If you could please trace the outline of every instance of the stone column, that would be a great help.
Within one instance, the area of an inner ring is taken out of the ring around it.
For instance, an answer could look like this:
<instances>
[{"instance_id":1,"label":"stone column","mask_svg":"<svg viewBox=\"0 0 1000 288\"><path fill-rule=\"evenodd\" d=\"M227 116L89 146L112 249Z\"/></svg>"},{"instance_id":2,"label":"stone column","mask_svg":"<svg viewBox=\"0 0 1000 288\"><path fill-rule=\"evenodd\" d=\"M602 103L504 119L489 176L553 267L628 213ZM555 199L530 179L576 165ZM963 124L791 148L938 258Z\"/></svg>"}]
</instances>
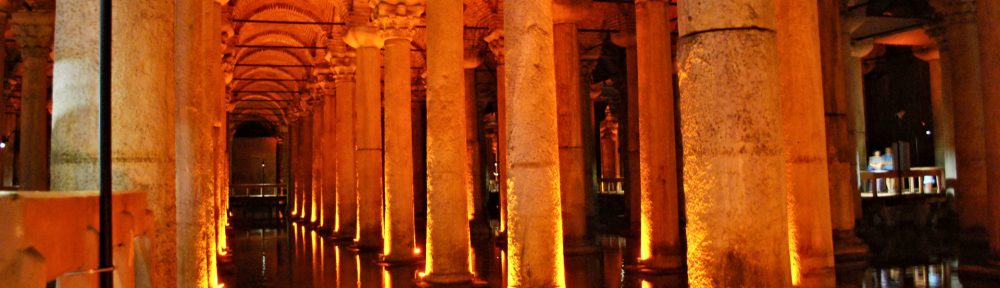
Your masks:
<instances>
[{"instance_id":1,"label":"stone column","mask_svg":"<svg viewBox=\"0 0 1000 288\"><path fill-rule=\"evenodd\" d=\"M300 115L295 115L296 119L293 119L289 129L290 139L289 149L290 153L289 167L292 181L291 190L289 191L292 210L290 215L295 219L300 219L302 216L302 201L301 197L302 193L302 177L300 168L302 159L301 150L301 144L302 140L301 135L303 117Z\"/></svg>"},{"instance_id":2,"label":"stone column","mask_svg":"<svg viewBox=\"0 0 1000 288\"><path fill-rule=\"evenodd\" d=\"M48 110L49 97L46 73L49 53L52 46L54 25L53 12L32 12L20 11L13 14L14 25L13 30L18 44L20 48L24 69L21 86L21 134L20 151L18 165L18 173L20 181L20 190L35 191L49 190L49 132L48 128L50 116Z\"/></svg>"},{"instance_id":3,"label":"stone column","mask_svg":"<svg viewBox=\"0 0 1000 288\"><path fill-rule=\"evenodd\" d=\"M622 145L624 152L623 185L625 192L626 205L628 209L629 229L629 243L635 243L640 238L641 216L641 188L639 142L639 132L638 59L638 51L635 41L635 35L630 33L618 33L613 36L612 40L617 45L625 49L626 53L626 71L627 91L624 108L620 111L624 114L625 126L624 124ZM633 249L626 249L623 256L623 260L626 265L634 265L640 256Z\"/></svg>"},{"instance_id":4,"label":"stone column","mask_svg":"<svg viewBox=\"0 0 1000 288\"><path fill-rule=\"evenodd\" d=\"M504 32L502 28L494 28L492 32L484 38L494 57L496 63L497 87L496 91L497 115L497 150L499 198L499 235L506 235L508 218L507 200L508 188L508 151L505 150L508 136L506 132L508 128L507 123L507 109L504 104L506 101L506 68L505 63ZM499 240L505 242L505 236Z\"/></svg>"},{"instance_id":5,"label":"stone column","mask_svg":"<svg viewBox=\"0 0 1000 288\"><path fill-rule=\"evenodd\" d=\"M583 4L563 3L569 1L555 1L553 14L555 23L553 29L554 45L558 126L560 179L563 231L565 250L571 254L593 251L594 245L588 237L587 209L586 164L584 147L583 108L586 99L589 103L589 95L582 95L581 90L582 86L579 47L577 37L577 21L587 8Z\"/></svg>"},{"instance_id":6,"label":"stone column","mask_svg":"<svg viewBox=\"0 0 1000 288\"><path fill-rule=\"evenodd\" d=\"M356 50L356 79L354 108L356 117L354 122L355 144L355 158L357 177L358 209L357 246L364 250L373 250L382 248L382 233L381 228L382 218L383 188L382 119L382 100L380 84L381 78L379 52L382 42L376 32L376 28L368 25L359 25L351 28L345 41Z\"/></svg>"},{"instance_id":7,"label":"stone column","mask_svg":"<svg viewBox=\"0 0 1000 288\"><path fill-rule=\"evenodd\" d=\"M0 86L0 137L8 136L10 132L8 124L11 120L12 116L8 114L8 105L10 96L2 86ZM11 157L13 148L12 142L8 139L5 144L7 146L0 150L0 186L8 186L4 180L13 172L7 169L6 164ZM8 27L8 21L7 17L10 16L9 10L12 9L5 7L0 7L0 29L5 31ZM0 79L7 80L6 69L0 69ZM6 49L0 49L0 59L6 59L7 55ZM6 40L4 36L0 38Z\"/></svg>"},{"instance_id":8,"label":"stone column","mask_svg":"<svg viewBox=\"0 0 1000 288\"><path fill-rule=\"evenodd\" d=\"M385 176L385 193L384 248L383 253L384 261L392 262L414 261L414 170L411 98L411 65L410 48L415 26L419 21L424 9L422 1L374 0L374 20L379 27L379 34L385 42L384 99L384 124L386 133L384 137Z\"/></svg>"},{"instance_id":9,"label":"stone column","mask_svg":"<svg viewBox=\"0 0 1000 288\"><path fill-rule=\"evenodd\" d=\"M994 116L1000 113L1000 55L996 54L1000 52L1000 2L979 0L976 14L979 28L983 91L983 104L984 114ZM985 121L984 133L986 143L990 143L994 149L987 149L986 153L988 188L987 200L990 214L987 231L989 236L990 256L994 266L1000 264L1000 233L1000 209L996 209L1000 203L1000 150L996 149L996 143L1000 143L1000 124L995 121Z\"/></svg>"},{"instance_id":10,"label":"stone column","mask_svg":"<svg viewBox=\"0 0 1000 288\"><path fill-rule=\"evenodd\" d=\"M355 115L354 106L355 100L354 87L355 83L354 76L355 69L354 62L355 54L346 52L342 46L342 51L335 54L331 61L336 88L336 110L334 114L336 118L336 129L338 133L336 148L337 153L336 164L336 223L335 228L336 238L344 240L353 240L356 234L358 197L355 180L355 140L354 121Z\"/></svg>"},{"instance_id":11,"label":"stone column","mask_svg":"<svg viewBox=\"0 0 1000 288\"><path fill-rule=\"evenodd\" d=\"M552 0L510 0L505 3L504 28L510 37L505 39L505 52L507 63L506 80L507 96L503 103L507 113L507 141L503 148L508 152L508 192L507 196L508 222L507 236L510 268L507 274L508 285L512 287L565 287L565 280L560 195L559 150L553 36Z\"/></svg>"},{"instance_id":12,"label":"stone column","mask_svg":"<svg viewBox=\"0 0 1000 288\"><path fill-rule=\"evenodd\" d=\"M315 191L314 172L313 168L314 158L314 130L316 115L316 109L317 105L311 100L310 107L303 119L301 135L302 140L300 150L301 148L302 157L300 163L300 167L303 178L302 187L303 185L302 196L302 215L301 219L307 226L314 221L314 211L316 207L314 195Z\"/></svg>"},{"instance_id":13,"label":"stone column","mask_svg":"<svg viewBox=\"0 0 1000 288\"><path fill-rule=\"evenodd\" d=\"M221 70L221 64L205 60L210 58L211 49L218 50L219 45L213 39L218 37L218 26L213 26L213 19L220 19L216 1L178 0L175 6L175 22L189 24L174 26L175 71L174 92L176 103L176 162L177 244L177 254L178 286L189 287L207 287L218 283L216 268L216 243L215 200L216 192L215 153L225 148L217 146L214 124L222 103L218 99L207 95L218 95L214 88L222 79L212 78L212 70ZM204 71L198 74L191 71Z\"/></svg>"},{"instance_id":14,"label":"stone column","mask_svg":"<svg viewBox=\"0 0 1000 288\"><path fill-rule=\"evenodd\" d=\"M120 1L113 7L114 19L112 98L114 105L112 113L114 191L145 191L152 222L150 262L153 270L151 281L161 287L182 287L178 279L189 279L191 271L178 271L178 251L190 251L195 243L177 241L178 217L188 217L192 215L178 215L175 183L175 121L174 38L175 4L171 1ZM98 186L98 148L97 125L98 121L99 19L98 1L82 0L59 1L56 11L55 61L53 75L52 181L54 190L96 190Z\"/></svg>"},{"instance_id":15,"label":"stone column","mask_svg":"<svg viewBox=\"0 0 1000 288\"><path fill-rule=\"evenodd\" d=\"M675 125L672 77L673 63L671 48L667 1L657 0L636 0L636 34L638 74L638 117L641 189L640 254L640 264L648 269L659 270L676 270L683 266L683 254L680 241L677 181Z\"/></svg>"},{"instance_id":16,"label":"stone column","mask_svg":"<svg viewBox=\"0 0 1000 288\"><path fill-rule=\"evenodd\" d=\"M323 137L322 142L323 160L321 164L323 179L322 183L323 187L323 196L322 225L321 229L326 233L330 233L336 230L336 203L338 190L336 190L337 182L337 163L340 156L336 153L340 140L337 128L336 110L337 106L336 88L331 75L323 75L325 81L327 81L323 89L325 96L323 108Z\"/></svg>"},{"instance_id":17,"label":"stone column","mask_svg":"<svg viewBox=\"0 0 1000 288\"><path fill-rule=\"evenodd\" d=\"M984 131L984 84L980 69L987 69L981 66L980 42L978 29L983 25L976 26L976 9L974 1L960 0L939 0L930 2L945 15L944 41L948 44L947 56L951 70L949 75L943 75L950 78L954 109L954 126L957 179L954 185L960 224L963 229L981 230L986 228L990 221L990 210L987 195L987 180L986 145Z\"/></svg>"},{"instance_id":18,"label":"stone column","mask_svg":"<svg viewBox=\"0 0 1000 288\"><path fill-rule=\"evenodd\" d=\"M955 173L954 124L953 108L950 93L950 79L945 79L943 72L941 49L937 47L921 47L914 50L914 56L928 63L929 69L929 74L933 128L933 133L935 152L935 165L944 169L946 178L953 178Z\"/></svg>"},{"instance_id":19,"label":"stone column","mask_svg":"<svg viewBox=\"0 0 1000 288\"><path fill-rule=\"evenodd\" d=\"M841 4L836 1L821 1L818 6L820 45L820 57L822 73L822 94L824 98L825 132L827 158L827 174L829 189L829 202L834 240L835 261L856 260L867 252L866 246L854 234L856 211L860 204L860 194L858 188L856 165L859 143L852 138L858 134L856 127L863 127L864 121L855 117L863 117L863 111L852 110L852 107L863 108L863 98L850 98L863 96L863 90L851 92L862 93L848 96L845 62L849 57L844 45L850 38L846 32L851 24L841 25Z\"/></svg>"},{"instance_id":20,"label":"stone column","mask_svg":"<svg viewBox=\"0 0 1000 288\"><path fill-rule=\"evenodd\" d=\"M309 222L315 227L322 227L323 223L324 195L323 185L324 175L323 167L324 157L323 148L324 130L323 126L324 122L324 108L326 105L325 97L321 89L317 88L314 92L313 97L315 102L312 109L311 130L311 140L310 153L312 154L311 161L311 194L310 201L312 201L310 218Z\"/></svg>"},{"instance_id":21,"label":"stone column","mask_svg":"<svg viewBox=\"0 0 1000 288\"><path fill-rule=\"evenodd\" d=\"M744 0L729 1L689 0L679 2L680 40L678 62L680 79L685 193L687 219L688 267L689 284L693 287L790 287L786 200L778 71L778 53L776 43L774 1Z\"/></svg>"},{"instance_id":22,"label":"stone column","mask_svg":"<svg viewBox=\"0 0 1000 288\"><path fill-rule=\"evenodd\" d=\"M776 4L777 12L777 45L779 54L779 75L784 155L785 188L787 192L788 214L788 233L791 267L792 284L797 287L837 287L834 266L833 240L831 236L830 203L827 169L822 73L821 67L818 10L817 1L777 0Z\"/></svg>"},{"instance_id":23,"label":"stone column","mask_svg":"<svg viewBox=\"0 0 1000 288\"><path fill-rule=\"evenodd\" d=\"M485 194L483 193L484 181L483 163L481 155L480 130L480 120L478 98L476 86L476 69L481 63L477 56L466 50L464 62L464 82L466 134L467 162L466 181L468 186L467 205L469 220L473 222L470 233L487 235L481 232L487 231L487 216L484 210Z\"/></svg>"},{"instance_id":24,"label":"stone column","mask_svg":"<svg viewBox=\"0 0 1000 288\"><path fill-rule=\"evenodd\" d=\"M426 276L424 280L431 283L468 283L473 279L469 269L470 234L467 195L471 187L467 180L469 156L467 145L467 117L454 117L458 115L468 115L466 102L469 96L465 95L465 73L463 65L463 23L454 21L463 17L463 0L438 1L434 0L427 4L427 152L428 189L427 194L427 237Z\"/></svg>"}]
</instances>

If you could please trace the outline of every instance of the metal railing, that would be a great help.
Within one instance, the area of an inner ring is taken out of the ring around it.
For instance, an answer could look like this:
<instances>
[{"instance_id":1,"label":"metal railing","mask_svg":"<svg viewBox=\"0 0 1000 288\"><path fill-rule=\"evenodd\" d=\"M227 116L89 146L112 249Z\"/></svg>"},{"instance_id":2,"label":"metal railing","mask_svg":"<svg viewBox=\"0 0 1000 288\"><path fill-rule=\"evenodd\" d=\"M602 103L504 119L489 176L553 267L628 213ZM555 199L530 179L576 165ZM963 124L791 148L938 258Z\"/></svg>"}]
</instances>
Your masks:
<instances>
[{"instance_id":1,"label":"metal railing","mask_svg":"<svg viewBox=\"0 0 1000 288\"><path fill-rule=\"evenodd\" d=\"M599 182L599 187L598 194L622 195L624 194L623 183L623 178L603 178L598 180Z\"/></svg>"},{"instance_id":2,"label":"metal railing","mask_svg":"<svg viewBox=\"0 0 1000 288\"><path fill-rule=\"evenodd\" d=\"M262 184L234 184L230 186L230 197L277 197L286 195L285 186L281 184L273 183L264 183Z\"/></svg>"}]
</instances>

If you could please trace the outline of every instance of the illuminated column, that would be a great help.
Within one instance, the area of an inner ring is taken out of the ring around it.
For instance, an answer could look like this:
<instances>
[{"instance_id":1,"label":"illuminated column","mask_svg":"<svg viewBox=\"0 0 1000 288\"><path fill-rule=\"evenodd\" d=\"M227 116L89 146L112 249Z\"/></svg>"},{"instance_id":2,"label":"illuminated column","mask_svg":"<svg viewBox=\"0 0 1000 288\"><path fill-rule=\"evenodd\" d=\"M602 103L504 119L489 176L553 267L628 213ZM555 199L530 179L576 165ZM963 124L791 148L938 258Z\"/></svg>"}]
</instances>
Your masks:
<instances>
[{"instance_id":1,"label":"illuminated column","mask_svg":"<svg viewBox=\"0 0 1000 288\"><path fill-rule=\"evenodd\" d=\"M156 232L149 235L151 241L150 262L157 269L150 280L159 287L192 287L178 283L182 279L189 279L194 270L182 271L177 268L180 251L193 251L205 242L178 242L177 229L179 225L178 218L176 191L175 144L175 55L174 51L175 5L174 1L119 1L113 8L114 22L112 76L113 124L114 191L141 191L145 193L150 215L153 220L149 229ZM56 10L55 57L53 76L53 137L52 141L53 187L59 190L96 190L98 186L98 122L99 28L98 1L61 0Z\"/></svg>"},{"instance_id":2,"label":"illuminated column","mask_svg":"<svg viewBox=\"0 0 1000 288\"><path fill-rule=\"evenodd\" d=\"M942 48L936 47L924 47L914 50L914 56L928 63L933 124L933 134L935 153L935 165L944 169L946 178L953 178L955 171L954 145L953 122L954 117L950 89L950 79L945 79L942 55Z\"/></svg>"},{"instance_id":3,"label":"illuminated column","mask_svg":"<svg viewBox=\"0 0 1000 288\"><path fill-rule=\"evenodd\" d=\"M384 145L385 169L385 196L384 248L383 253L384 261L391 262L414 261L414 212L413 143L411 107L411 72L410 42L414 32L414 27L420 20L424 7L421 1L373 0L375 21L379 28L379 35L385 40L384 103L384 122L385 128Z\"/></svg>"},{"instance_id":4,"label":"illuminated column","mask_svg":"<svg viewBox=\"0 0 1000 288\"><path fill-rule=\"evenodd\" d=\"M508 214L507 196L508 190L508 171L509 167L506 146L508 136L506 132L508 128L507 121L507 109L504 104L506 101L506 68L505 63L504 32L502 28L494 28L492 32L484 38L493 55L496 64L497 86L496 92L497 104L497 147L497 156L499 196L499 235L506 235L507 230ZM505 238L501 238L500 241L505 241Z\"/></svg>"},{"instance_id":5,"label":"illuminated column","mask_svg":"<svg viewBox=\"0 0 1000 288\"><path fill-rule=\"evenodd\" d=\"M851 68L850 64L845 62L850 57L844 42L850 40L848 32L854 24L848 23L842 26L840 2L832 1L819 1L818 6L820 56L822 75L822 93L824 102L827 175L829 190L829 206L833 232L835 258L840 261L854 260L867 252L867 246L854 235L856 211L860 204L860 197L856 166L858 154L865 151L856 151L864 145L855 141L854 137L860 133L858 128L864 126L863 111L863 90L848 90L848 84L858 80L855 84L861 85L861 75L856 75L857 79L846 80L847 73Z\"/></svg>"},{"instance_id":6,"label":"illuminated column","mask_svg":"<svg viewBox=\"0 0 1000 288\"><path fill-rule=\"evenodd\" d=\"M312 137L310 151L312 155L311 160L311 174L312 186L310 199L312 202L309 222L316 227L321 227L323 223L322 215L324 214L324 197L323 182L324 178L323 163L324 162L323 143L325 137L324 133L324 113L326 102L321 88L315 88L313 96L315 103L312 108L311 133Z\"/></svg>"},{"instance_id":7,"label":"illuminated column","mask_svg":"<svg viewBox=\"0 0 1000 288\"><path fill-rule=\"evenodd\" d=\"M577 20L589 8L581 4L559 4L554 4L554 46L557 105L561 201L564 243L567 253L573 254L582 252L593 251L594 246L588 238L587 227L587 199L586 178L584 172L586 166L583 133L583 107L585 99L589 102L589 95L581 95L581 76L579 48L577 37Z\"/></svg>"},{"instance_id":8,"label":"illuminated column","mask_svg":"<svg viewBox=\"0 0 1000 288\"><path fill-rule=\"evenodd\" d=\"M816 1L777 0L776 42L779 54L779 75L784 155L785 188L787 192L788 230L792 284L798 287L835 287L834 253L831 232L829 185L827 174L823 89L820 50L818 7Z\"/></svg>"},{"instance_id":9,"label":"illuminated column","mask_svg":"<svg viewBox=\"0 0 1000 288\"><path fill-rule=\"evenodd\" d=\"M977 1L979 6L976 14L979 22L979 31L982 56L981 61L982 73L984 112L993 115L1000 113L1000 54L1000 27L1000 4L995 1L982 1ZM989 189L987 197L988 207L992 207L988 216L990 220L987 224L992 263L994 265L1000 264L1000 234L1000 209L996 208L1000 201L1000 152L996 149L987 149L986 161L988 166L988 185ZM1000 124L995 121L986 121L984 129L986 143L1000 143Z\"/></svg>"},{"instance_id":10,"label":"illuminated column","mask_svg":"<svg viewBox=\"0 0 1000 288\"><path fill-rule=\"evenodd\" d=\"M336 238L348 240L353 240L356 234L358 207L358 197L355 180L355 157L354 104L355 100L354 87L355 83L354 76L355 71L354 62L355 54L342 51L347 49L341 46L342 50L333 55L331 59L331 66L334 74L337 98L335 106L336 128L338 134L336 148L337 153L336 164L336 216L336 224L335 228Z\"/></svg>"},{"instance_id":11,"label":"illuminated column","mask_svg":"<svg viewBox=\"0 0 1000 288\"><path fill-rule=\"evenodd\" d=\"M467 182L469 156L466 145L467 119L456 115L467 115L465 88L465 73L463 65L463 23L454 21L463 17L463 0L435 1L428 2L427 9L427 137L428 202L427 209L426 276L424 280L431 283L458 283L472 281L472 276L469 270L470 231L468 213L467 193L471 188Z\"/></svg>"},{"instance_id":12,"label":"illuminated column","mask_svg":"<svg viewBox=\"0 0 1000 288\"><path fill-rule=\"evenodd\" d=\"M856 171L866 170L868 158L864 93L864 75L862 61L874 48L874 38L854 43L850 35L860 27L865 16L854 15L846 17L841 16L839 3L831 2L820 2L821 7L820 12L821 17L820 23L822 34L839 32L839 39L828 39L832 42L837 41L841 47L837 51L843 64L843 68L837 65L824 65L825 69L836 69L833 74L834 79L839 75L843 75L843 80L833 80L837 85L843 85L845 98L848 129L848 140L853 142L852 168ZM854 212L849 214L855 219L838 224L839 220L834 220L833 230L853 230L855 221L863 218L863 214L859 187L860 183L857 173L852 173L851 181L854 185L850 192L853 204ZM850 236L850 246L858 254L867 253L867 245L853 234L847 235L842 235L835 239L835 248L837 240L844 244L844 236ZM824 27L836 25L841 29ZM829 49L834 49L834 44L830 43ZM832 58L826 61L838 61ZM831 217L838 217L835 212ZM821 35L821 46L824 41ZM824 74L832 73L824 70ZM839 251L846 252L844 248ZM840 229L846 227L850 229Z\"/></svg>"},{"instance_id":13,"label":"illuminated column","mask_svg":"<svg viewBox=\"0 0 1000 288\"><path fill-rule=\"evenodd\" d=\"M325 95L323 110L323 137L322 142L323 160L321 166L323 179L322 183L323 187L322 229L326 234L335 231L337 190L336 188L337 168L337 163L340 156L337 153L339 136L337 128L336 109L337 102L336 89L332 81L327 81L322 89ZM324 80L331 80L332 75L323 75Z\"/></svg>"},{"instance_id":14,"label":"illuminated column","mask_svg":"<svg viewBox=\"0 0 1000 288\"><path fill-rule=\"evenodd\" d=\"M486 235L488 222L485 210L485 194L483 193L484 181L483 163L481 155L480 130L480 120L478 98L476 91L476 68L480 66L482 62L478 55L479 50L472 47L480 47L473 43L465 43L464 52L464 85L466 125L467 170L465 175L469 193L466 200L469 217L471 222L470 233L478 235Z\"/></svg>"},{"instance_id":15,"label":"illuminated column","mask_svg":"<svg viewBox=\"0 0 1000 288\"><path fill-rule=\"evenodd\" d=\"M684 179L687 220L688 277L691 287L790 287L786 201L778 72L778 53L776 45L774 1L744 0L725 1L703 0L679 1L680 38L678 58L684 151Z\"/></svg>"},{"instance_id":16,"label":"illuminated column","mask_svg":"<svg viewBox=\"0 0 1000 288\"><path fill-rule=\"evenodd\" d=\"M641 187L639 139L639 118L638 107L639 103L638 88L638 50L636 46L636 34L625 32L613 34L611 38L614 44L625 49L626 59L626 72L627 92L625 102L625 109L621 113L625 114L625 125L623 131L624 136L622 146L624 161L623 178L622 183L625 193L626 204L628 208L629 230L630 236L627 240L631 243L635 242L640 235L639 231L641 226ZM626 249L623 256L625 265L634 265L639 257L633 249ZM626 244L630 246L636 245Z\"/></svg>"},{"instance_id":17,"label":"illuminated column","mask_svg":"<svg viewBox=\"0 0 1000 288\"><path fill-rule=\"evenodd\" d=\"M382 235L381 226L382 220L383 186L382 119L382 102L381 100L379 47L383 46L375 27L366 24L352 27L345 41L356 50L356 80L354 104L355 116L354 126L355 140L355 159L357 175L358 213L358 221L356 241L357 246L364 250L374 250L382 248ZM367 13L359 13L355 16L363 16L367 20Z\"/></svg>"},{"instance_id":18,"label":"illuminated column","mask_svg":"<svg viewBox=\"0 0 1000 288\"><path fill-rule=\"evenodd\" d=\"M507 274L508 285L512 287L565 287L565 281L560 198L559 153L553 35L552 0L509 0L505 3L504 28L510 38L505 38L505 52L507 63L506 78L507 96L503 104L507 113L507 141L504 147L508 154L508 192L507 196L508 222L507 233L510 269Z\"/></svg>"},{"instance_id":19,"label":"illuminated column","mask_svg":"<svg viewBox=\"0 0 1000 288\"><path fill-rule=\"evenodd\" d=\"M21 85L21 141L18 165L18 173L20 181L20 190L35 191L49 190L49 151L48 147L49 137L48 123L49 123L47 78L46 73L48 58L52 46L54 25L53 12L32 12L20 11L13 14L15 38L20 48L24 69Z\"/></svg>"},{"instance_id":20,"label":"illuminated column","mask_svg":"<svg viewBox=\"0 0 1000 288\"><path fill-rule=\"evenodd\" d=\"M217 18L220 12L215 1L179 0L175 6L175 22L189 24L175 27L174 56L175 82L176 116L176 157L177 249L178 286L189 287L210 287L218 282L216 268L216 218L215 153L225 148L217 146L215 125L221 103L216 89L223 79L212 77L216 71L221 71L221 64L204 60L212 57L212 52L219 49ZM185 71L205 71L202 73L185 73Z\"/></svg>"},{"instance_id":21,"label":"illuminated column","mask_svg":"<svg viewBox=\"0 0 1000 288\"><path fill-rule=\"evenodd\" d=\"M302 132L304 124L304 115L301 113L297 113L291 125L290 131L291 137L290 153L291 155L290 162L293 184L290 192L293 206L292 213L295 219L301 219L303 216L303 200L304 191L303 182L304 176L301 168L303 159L302 148Z\"/></svg>"},{"instance_id":22,"label":"illuminated column","mask_svg":"<svg viewBox=\"0 0 1000 288\"><path fill-rule=\"evenodd\" d=\"M954 186L957 199L956 208L962 229L972 229L977 230L986 228L990 221L990 210L987 195L987 180L986 145L984 133L984 83L981 73L981 63L979 29L984 25L976 25L976 9L974 1L938 0L930 2L938 10L943 12L945 21L944 40L948 46L947 57L949 61L950 73L942 76L950 78L954 109L954 126L957 179Z\"/></svg>"},{"instance_id":23,"label":"illuminated column","mask_svg":"<svg viewBox=\"0 0 1000 288\"><path fill-rule=\"evenodd\" d=\"M313 143L315 138L314 130L316 115L316 108L318 107L314 101L310 100L309 109L303 117L302 136L301 148L302 157L300 162L303 178L302 213L301 219L306 226L312 222L313 218L313 210L315 209L314 196L315 190L314 173L313 169L314 157L314 149ZM304 95L301 97L308 97Z\"/></svg>"},{"instance_id":24,"label":"illuminated column","mask_svg":"<svg viewBox=\"0 0 1000 288\"><path fill-rule=\"evenodd\" d=\"M638 119L640 159L641 197L640 264L648 269L659 270L674 270L683 266L679 229L679 213L675 139L674 109L672 77L673 64L671 52L670 33L667 15L668 2L661 0L641 0L636 2L636 34L638 75L638 109Z\"/></svg>"}]
</instances>

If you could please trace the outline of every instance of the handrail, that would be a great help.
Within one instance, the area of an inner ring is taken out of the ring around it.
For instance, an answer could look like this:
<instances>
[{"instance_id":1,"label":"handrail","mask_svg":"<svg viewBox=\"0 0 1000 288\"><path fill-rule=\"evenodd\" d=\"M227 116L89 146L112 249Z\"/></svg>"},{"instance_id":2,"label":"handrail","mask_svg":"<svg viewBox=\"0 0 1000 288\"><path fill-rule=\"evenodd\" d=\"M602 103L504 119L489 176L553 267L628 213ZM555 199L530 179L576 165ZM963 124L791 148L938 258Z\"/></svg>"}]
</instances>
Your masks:
<instances>
[{"instance_id":1,"label":"handrail","mask_svg":"<svg viewBox=\"0 0 1000 288\"><path fill-rule=\"evenodd\" d=\"M64 273L56 277L57 278L80 275L93 274L112 272L116 270L116 266L110 266L112 267L99 268L84 270L72 271Z\"/></svg>"}]
</instances>

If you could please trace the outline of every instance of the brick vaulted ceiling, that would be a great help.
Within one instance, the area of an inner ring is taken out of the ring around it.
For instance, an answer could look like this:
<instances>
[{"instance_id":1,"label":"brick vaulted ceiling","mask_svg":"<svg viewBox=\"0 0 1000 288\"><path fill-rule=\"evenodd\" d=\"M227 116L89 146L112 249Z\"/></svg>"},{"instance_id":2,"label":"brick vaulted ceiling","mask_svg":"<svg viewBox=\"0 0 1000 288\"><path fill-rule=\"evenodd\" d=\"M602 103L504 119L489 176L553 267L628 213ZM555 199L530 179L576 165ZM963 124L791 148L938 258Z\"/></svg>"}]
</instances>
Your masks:
<instances>
[{"instance_id":1,"label":"brick vaulted ceiling","mask_svg":"<svg viewBox=\"0 0 1000 288\"><path fill-rule=\"evenodd\" d=\"M252 121L265 121L279 125L287 123L299 112L308 106L313 95L321 95L329 80L329 52L344 48L341 40L347 29L347 23L368 17L357 13L368 13L369 0L231 0L223 7L222 24L224 55L222 64L226 73L228 94L233 122ZM599 0L591 3L579 26L582 32L579 36L582 54L600 53L600 48L612 32L634 30L634 15L632 1ZM482 40L491 30L502 26L502 0L465 0L465 46L470 56L486 55L486 43ZM421 91L426 47L423 25L418 25L411 49L414 91ZM419 98L422 93L416 92L414 96Z\"/></svg>"}]
</instances>

